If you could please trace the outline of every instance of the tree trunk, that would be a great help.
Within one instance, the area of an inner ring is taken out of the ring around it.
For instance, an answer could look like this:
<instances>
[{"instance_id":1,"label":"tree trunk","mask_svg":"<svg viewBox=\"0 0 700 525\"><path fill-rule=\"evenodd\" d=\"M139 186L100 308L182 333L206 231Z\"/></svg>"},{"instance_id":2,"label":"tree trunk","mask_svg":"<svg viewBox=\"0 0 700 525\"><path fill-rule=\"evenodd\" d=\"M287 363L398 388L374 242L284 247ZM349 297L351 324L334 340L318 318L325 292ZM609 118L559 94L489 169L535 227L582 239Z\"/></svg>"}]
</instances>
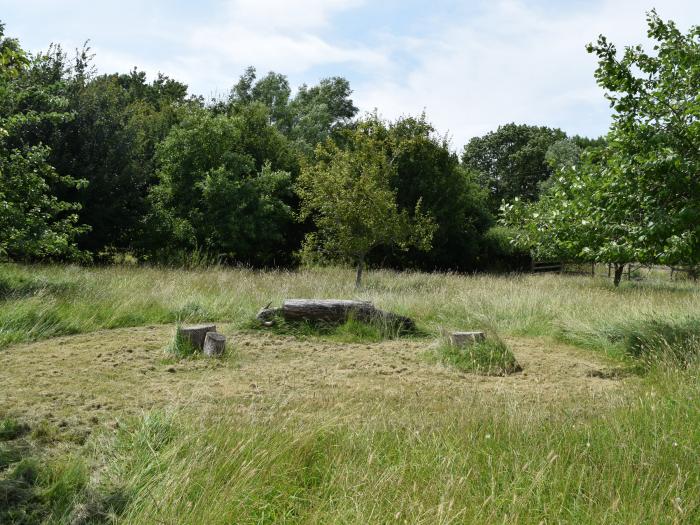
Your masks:
<instances>
[{"instance_id":1,"label":"tree trunk","mask_svg":"<svg viewBox=\"0 0 700 525\"><path fill-rule=\"evenodd\" d=\"M209 357L214 357L221 356L225 352L226 340L225 336L216 332L208 332L206 335L203 346L203 354Z\"/></svg>"},{"instance_id":2,"label":"tree trunk","mask_svg":"<svg viewBox=\"0 0 700 525\"><path fill-rule=\"evenodd\" d=\"M216 326L212 324L201 324L199 325L183 325L178 328L178 335L188 340L196 349L202 350L203 348L205 339L208 332L216 332Z\"/></svg>"},{"instance_id":3,"label":"tree trunk","mask_svg":"<svg viewBox=\"0 0 700 525\"><path fill-rule=\"evenodd\" d=\"M364 256L359 256L357 263L356 276L355 286L356 288L360 288L361 287L361 283L364 263Z\"/></svg>"},{"instance_id":4,"label":"tree trunk","mask_svg":"<svg viewBox=\"0 0 700 525\"><path fill-rule=\"evenodd\" d=\"M615 263L614 266L614 287L618 287L621 281L623 274L625 266L625 263Z\"/></svg>"},{"instance_id":5,"label":"tree trunk","mask_svg":"<svg viewBox=\"0 0 700 525\"><path fill-rule=\"evenodd\" d=\"M320 321L330 323L343 323L351 317L363 322L379 322L410 330L416 327L413 320L407 317L378 309L370 302L350 300L339 300L291 299L284 302L280 312L286 321Z\"/></svg>"}]
</instances>

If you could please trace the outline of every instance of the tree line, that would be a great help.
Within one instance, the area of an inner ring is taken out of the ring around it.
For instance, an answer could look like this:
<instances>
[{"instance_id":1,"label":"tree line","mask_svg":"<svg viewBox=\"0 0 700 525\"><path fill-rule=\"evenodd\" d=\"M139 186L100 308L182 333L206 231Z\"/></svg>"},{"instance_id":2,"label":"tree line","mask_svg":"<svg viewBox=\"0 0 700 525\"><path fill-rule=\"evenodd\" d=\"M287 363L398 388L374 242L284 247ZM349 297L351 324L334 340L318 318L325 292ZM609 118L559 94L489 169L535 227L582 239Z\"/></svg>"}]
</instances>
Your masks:
<instances>
[{"instance_id":1,"label":"tree line","mask_svg":"<svg viewBox=\"0 0 700 525\"><path fill-rule=\"evenodd\" d=\"M286 76L273 72L260 77L254 68L247 68L225 97L209 101L188 94L188 86L162 74L150 81L142 71L98 75L88 46L69 57L58 45L33 56L0 28L0 258L25 261L59 260L112 261L127 254L141 261L179 264L197 257L258 267L293 266L302 262L349 261L358 267L358 282L365 264L402 268L465 271L519 269L533 256L604 262L697 262L698 246L698 28L683 36L672 22L663 22L652 12L649 16L650 35L661 44L658 56L646 55L640 47L626 49L622 60L604 36L588 50L600 58L596 78L607 91L615 113L610 133L604 138L569 137L560 129L512 123L472 140L457 154L447 138L436 131L424 114L387 121L374 113L359 115L348 80L337 76L292 90Z\"/></svg>"}]
</instances>

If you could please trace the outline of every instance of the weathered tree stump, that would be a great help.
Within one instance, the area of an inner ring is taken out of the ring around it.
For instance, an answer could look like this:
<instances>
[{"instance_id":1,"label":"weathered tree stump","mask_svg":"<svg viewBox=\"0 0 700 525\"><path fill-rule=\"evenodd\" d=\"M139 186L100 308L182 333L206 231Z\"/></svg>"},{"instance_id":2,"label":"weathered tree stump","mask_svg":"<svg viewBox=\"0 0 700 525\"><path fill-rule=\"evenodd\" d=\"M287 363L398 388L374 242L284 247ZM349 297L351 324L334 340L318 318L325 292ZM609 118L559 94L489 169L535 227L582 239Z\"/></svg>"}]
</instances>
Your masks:
<instances>
[{"instance_id":1,"label":"weathered tree stump","mask_svg":"<svg viewBox=\"0 0 700 525\"><path fill-rule=\"evenodd\" d=\"M407 317L377 309L371 302L351 300L323 299L290 299L284 301L281 308L264 308L258 313L257 318L268 326L274 322L274 317L281 315L286 321L309 321L341 324L351 318L364 322L378 322L404 329L411 330L415 328L413 320Z\"/></svg>"},{"instance_id":2,"label":"weathered tree stump","mask_svg":"<svg viewBox=\"0 0 700 525\"><path fill-rule=\"evenodd\" d=\"M216 332L216 326L212 324L200 324L198 325L186 325L178 327L178 336L188 340L196 349L202 350L204 345L205 339L208 332Z\"/></svg>"},{"instance_id":3,"label":"weathered tree stump","mask_svg":"<svg viewBox=\"0 0 700 525\"><path fill-rule=\"evenodd\" d=\"M226 337L223 335L216 332L207 332L205 338L203 346L203 354L209 357L215 357L223 355L225 351L226 341Z\"/></svg>"},{"instance_id":4,"label":"weathered tree stump","mask_svg":"<svg viewBox=\"0 0 700 525\"><path fill-rule=\"evenodd\" d=\"M450 343L454 346L464 346L472 344L479 342L483 342L485 340L485 336L484 332L478 331L471 331L469 332L452 332L449 337Z\"/></svg>"}]
</instances>

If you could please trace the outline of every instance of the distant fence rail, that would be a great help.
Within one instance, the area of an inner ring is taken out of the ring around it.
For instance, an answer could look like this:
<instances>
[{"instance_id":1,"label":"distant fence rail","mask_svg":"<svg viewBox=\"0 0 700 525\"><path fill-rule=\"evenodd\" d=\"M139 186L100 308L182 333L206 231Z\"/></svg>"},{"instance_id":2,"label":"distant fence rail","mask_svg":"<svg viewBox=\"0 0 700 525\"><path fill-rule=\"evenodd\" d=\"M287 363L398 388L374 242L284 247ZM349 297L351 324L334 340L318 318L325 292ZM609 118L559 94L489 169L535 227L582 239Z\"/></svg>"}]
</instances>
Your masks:
<instances>
[{"instance_id":1,"label":"distant fence rail","mask_svg":"<svg viewBox=\"0 0 700 525\"><path fill-rule=\"evenodd\" d=\"M564 270L564 263L560 261L535 261L531 261L530 269L532 273L562 273Z\"/></svg>"},{"instance_id":2,"label":"distant fence rail","mask_svg":"<svg viewBox=\"0 0 700 525\"><path fill-rule=\"evenodd\" d=\"M612 264L557 261L541 261L531 260L530 267L530 272L537 274L551 273L589 275L596 276L596 268L598 268L598 272L607 270L607 276L611 277L614 269ZM700 266L683 265L673 266L633 263L626 263L623 276L628 280L640 280L653 273L657 274L669 272L671 280L676 280L681 276L690 280L697 281L700 277Z\"/></svg>"},{"instance_id":3,"label":"distant fence rail","mask_svg":"<svg viewBox=\"0 0 700 525\"><path fill-rule=\"evenodd\" d=\"M532 260L530 266L531 273L549 273L595 275L595 263L573 263L562 261L538 261Z\"/></svg>"}]
</instances>

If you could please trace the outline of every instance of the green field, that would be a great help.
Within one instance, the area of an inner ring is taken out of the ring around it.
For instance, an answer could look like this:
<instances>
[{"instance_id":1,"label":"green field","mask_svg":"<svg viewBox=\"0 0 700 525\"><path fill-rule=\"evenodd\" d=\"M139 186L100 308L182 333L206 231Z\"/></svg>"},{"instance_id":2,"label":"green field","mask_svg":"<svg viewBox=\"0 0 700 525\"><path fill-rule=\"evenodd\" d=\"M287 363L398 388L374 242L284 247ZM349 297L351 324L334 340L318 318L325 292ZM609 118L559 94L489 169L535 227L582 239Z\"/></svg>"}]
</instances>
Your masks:
<instances>
[{"instance_id":1,"label":"green field","mask_svg":"<svg viewBox=\"0 0 700 525\"><path fill-rule=\"evenodd\" d=\"M0 274L0 522L17 523L590 523L697 523L700 519L699 418L700 288L694 283L651 278L614 289L607 279L576 276L475 276L370 271L362 290L354 290L352 270L336 268L274 273L216 267L188 270L149 268L3 265ZM294 297L369 299L382 308L413 317L417 332L396 338L355 322L330 330L297 327L258 328L252 320L260 307ZM443 351L445 332L482 328L516 358L523 371L502 375L483 375ZM214 321L229 340L227 356L219 360L178 359L167 352L177 322Z\"/></svg>"}]
</instances>

